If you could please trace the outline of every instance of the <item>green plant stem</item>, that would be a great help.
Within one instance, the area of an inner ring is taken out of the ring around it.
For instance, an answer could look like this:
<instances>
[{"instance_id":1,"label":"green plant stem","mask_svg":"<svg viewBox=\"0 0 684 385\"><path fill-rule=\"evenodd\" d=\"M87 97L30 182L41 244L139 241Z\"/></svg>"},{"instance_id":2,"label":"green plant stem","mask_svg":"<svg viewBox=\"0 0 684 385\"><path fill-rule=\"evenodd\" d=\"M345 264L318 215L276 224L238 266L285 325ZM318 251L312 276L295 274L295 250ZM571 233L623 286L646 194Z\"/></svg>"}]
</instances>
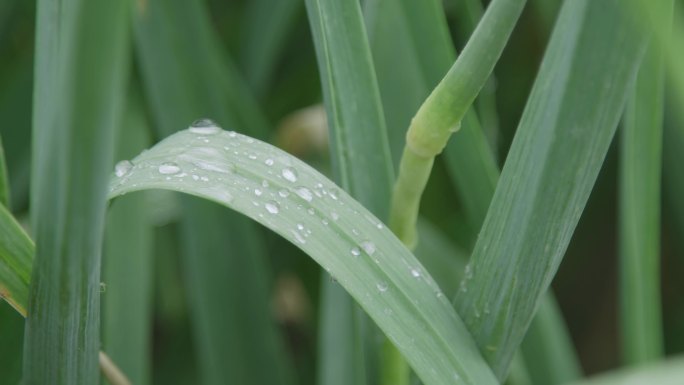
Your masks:
<instances>
[{"instance_id":1,"label":"green plant stem","mask_svg":"<svg viewBox=\"0 0 684 385\"><path fill-rule=\"evenodd\" d=\"M526 0L493 0L458 59L420 108L412 121L407 134L407 146L415 153L424 157L433 157L440 154L451 134L459 128L461 120L486 82L503 50L523 8Z\"/></svg>"},{"instance_id":2,"label":"green plant stem","mask_svg":"<svg viewBox=\"0 0 684 385\"><path fill-rule=\"evenodd\" d=\"M628 364L638 364L658 359L663 353L663 337L660 295L660 194L662 151L664 80L663 48L654 38L646 53L638 74L635 87L627 106L622 142L621 162L620 229L622 351L624 362ZM660 13L651 19L667 23L667 15L672 15L673 1L665 1L650 10Z\"/></svg>"},{"instance_id":3,"label":"green plant stem","mask_svg":"<svg viewBox=\"0 0 684 385\"><path fill-rule=\"evenodd\" d=\"M424 157L419 155L405 147L400 164L399 175L404 175L404 178L399 178L395 184L393 192L391 206L390 227L400 240L411 250L415 249L417 242L417 233L416 226L421 196L427 183L434 161L434 157Z\"/></svg>"},{"instance_id":4,"label":"green plant stem","mask_svg":"<svg viewBox=\"0 0 684 385\"><path fill-rule=\"evenodd\" d=\"M493 0L461 54L446 75L423 103L409 126L406 138L406 144L400 164L398 177L395 185L390 214L390 224L397 235L407 246L413 247L417 241L416 222L420 199L436 155L442 152L451 134L460 127L460 122L491 73L513 29L525 3L525 0Z\"/></svg>"}]
</instances>

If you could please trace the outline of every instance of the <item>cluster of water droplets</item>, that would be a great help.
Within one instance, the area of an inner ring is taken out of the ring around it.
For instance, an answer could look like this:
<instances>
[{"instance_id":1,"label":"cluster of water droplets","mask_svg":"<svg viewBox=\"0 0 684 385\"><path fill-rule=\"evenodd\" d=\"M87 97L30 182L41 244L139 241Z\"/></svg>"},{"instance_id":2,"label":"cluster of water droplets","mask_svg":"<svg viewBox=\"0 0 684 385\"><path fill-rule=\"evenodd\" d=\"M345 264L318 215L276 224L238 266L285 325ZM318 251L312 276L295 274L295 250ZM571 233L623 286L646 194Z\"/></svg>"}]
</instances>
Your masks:
<instances>
[{"instance_id":1,"label":"cluster of water droplets","mask_svg":"<svg viewBox=\"0 0 684 385\"><path fill-rule=\"evenodd\" d=\"M189 180L201 183L204 195L240 208L242 212L275 229L280 229L281 233L299 245L306 245L316 228L311 221L319 221L325 227L335 226L332 232L341 235L338 241L348 245L348 254L353 258L367 258L378 265L386 257L371 239L375 237L377 230L384 230L384 225L378 219L368 214L363 214L346 204L338 187L322 180L314 180L305 172L301 177L296 161L265 144L232 131L225 131L209 119L201 119L192 123L186 132L190 134L180 147L177 140L170 146L169 155L161 162L158 157L147 157L143 155L133 162L124 160L116 164L114 174L122 185L131 174L132 170L141 171L147 183L152 178L161 188L166 183L183 182L175 184L175 189L184 190L184 181ZM431 285L438 298L443 295L434 282L427 279L421 268L404 259L405 270L410 278L427 282ZM374 287L381 293L387 292L391 286L386 280L378 279ZM255 176L263 175L264 169L268 179L256 180ZM352 233L344 235L344 229L352 227ZM283 211L294 212L295 216L283 215ZM166 141L162 141L155 147L163 147ZM301 218L293 222L292 217Z\"/></svg>"}]
</instances>

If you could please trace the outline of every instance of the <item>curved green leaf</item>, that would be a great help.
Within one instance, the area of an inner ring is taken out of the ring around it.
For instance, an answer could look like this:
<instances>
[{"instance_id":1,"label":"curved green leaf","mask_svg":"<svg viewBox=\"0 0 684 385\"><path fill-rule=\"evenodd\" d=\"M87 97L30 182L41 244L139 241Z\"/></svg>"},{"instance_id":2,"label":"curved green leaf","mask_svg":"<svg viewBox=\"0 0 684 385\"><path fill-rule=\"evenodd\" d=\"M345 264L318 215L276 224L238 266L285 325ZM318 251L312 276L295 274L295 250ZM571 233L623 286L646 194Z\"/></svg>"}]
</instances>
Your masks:
<instances>
[{"instance_id":1,"label":"curved green leaf","mask_svg":"<svg viewBox=\"0 0 684 385\"><path fill-rule=\"evenodd\" d=\"M327 270L359 303L400 350L426 384L452 383L456 377L466 384L496 384L496 379L483 360L460 319L440 289L421 264L381 222L329 180L301 161L267 144L233 132L224 132L218 129L191 129L171 136L134 159L130 171L112 181L110 197L140 190L157 188L185 192L220 203L242 213L281 235L302 249Z\"/></svg>"}]
</instances>

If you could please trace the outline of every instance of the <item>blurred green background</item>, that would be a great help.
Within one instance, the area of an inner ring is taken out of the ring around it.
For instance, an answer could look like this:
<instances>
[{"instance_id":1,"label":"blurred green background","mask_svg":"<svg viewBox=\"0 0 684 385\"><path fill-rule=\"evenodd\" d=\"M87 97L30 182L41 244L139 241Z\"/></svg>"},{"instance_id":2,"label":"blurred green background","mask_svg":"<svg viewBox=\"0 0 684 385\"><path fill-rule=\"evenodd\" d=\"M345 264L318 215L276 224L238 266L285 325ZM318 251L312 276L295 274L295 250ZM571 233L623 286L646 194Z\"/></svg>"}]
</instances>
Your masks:
<instances>
[{"instance_id":1,"label":"blurred green background","mask_svg":"<svg viewBox=\"0 0 684 385\"><path fill-rule=\"evenodd\" d=\"M249 0L218 1L210 0L207 5L213 31L219 36L223 52L232 62L266 117L267 137L275 144L281 146L325 172L330 169L328 157L317 136L323 127L303 128L301 117L293 116L296 111L321 103L321 92L315 55L303 1L289 0L272 6L284 17L269 21ZM617 235L617 143L614 143L553 285L584 369L590 375L619 365ZM3 0L0 4L0 127L11 183L11 210L20 219L27 217L28 205L35 4L25 0ZM152 322L153 381L158 384L195 383L198 373L183 266L178 254L179 229L176 196L167 196L168 203L154 212L154 314ZM268 252L270 276L267 280L272 312L296 370L299 383L313 385L315 378L318 301L320 281L319 267L289 243L260 228ZM495 71L495 79L488 87L496 96L496 120L485 122L502 165L539 65L560 1L535 0L529 2ZM681 210L682 150L677 134L671 133L678 124L672 102L666 112L662 224L662 287L666 353L671 354L684 352L684 281L680 277L684 271L684 214ZM456 195L445 168L438 160L421 208L425 216L464 248L469 231L461 218L463 211L458 200L450 200L446 208L438 197ZM20 376L23 319L3 301L0 305L0 383L16 383ZM136 47L131 63L132 72L130 104L139 105L154 142L164 136L151 107L148 79L141 68L140 47ZM447 0L445 6L453 37L459 50L469 36L461 6L456 0ZM264 54L263 44L274 44L264 68L253 68L254 56ZM260 31L273 28L272 40L259 40ZM146 7L155 0L138 0L138 7ZM178 130L191 122L177 122ZM241 131L241 127L227 127L223 128ZM189 80L198 74L186 73Z\"/></svg>"}]
</instances>

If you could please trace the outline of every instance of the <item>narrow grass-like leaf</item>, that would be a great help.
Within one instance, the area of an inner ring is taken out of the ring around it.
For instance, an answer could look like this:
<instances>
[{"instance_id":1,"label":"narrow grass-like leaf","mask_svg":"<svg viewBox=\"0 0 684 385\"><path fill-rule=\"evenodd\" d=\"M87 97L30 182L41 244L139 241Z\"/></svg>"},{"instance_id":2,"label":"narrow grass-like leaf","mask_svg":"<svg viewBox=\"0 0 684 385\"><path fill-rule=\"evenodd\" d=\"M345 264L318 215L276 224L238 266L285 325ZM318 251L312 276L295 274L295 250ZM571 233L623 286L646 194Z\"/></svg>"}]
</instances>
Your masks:
<instances>
[{"instance_id":1,"label":"narrow grass-like leaf","mask_svg":"<svg viewBox=\"0 0 684 385\"><path fill-rule=\"evenodd\" d=\"M338 183L348 192L378 217L386 220L393 179L393 172L378 89L363 21L358 2L312 0L306 2L309 19L316 49L331 140L333 172ZM320 327L321 341L344 349L330 350L323 346L320 352L319 384L364 384L366 380L365 360L366 356L365 342L374 338L362 335L365 331L372 333L364 324L365 318L342 288L325 279L323 283L322 322ZM395 361L400 361L398 371L408 378L408 367L401 368L402 358L398 357ZM398 380L397 385L404 383Z\"/></svg>"},{"instance_id":2,"label":"narrow grass-like leaf","mask_svg":"<svg viewBox=\"0 0 684 385\"><path fill-rule=\"evenodd\" d=\"M442 384L452 382L457 377L467 384L492 384L497 382L481 358L459 318L436 284L416 259L384 225L364 208L326 178L302 162L269 145L233 132L218 132L208 135L184 130L166 139L133 160L134 167L125 175L112 181L110 196L151 188L171 189L186 192L221 203L246 215L281 235L302 249L326 269L361 305L402 352L415 370L426 384Z\"/></svg>"},{"instance_id":3,"label":"narrow grass-like leaf","mask_svg":"<svg viewBox=\"0 0 684 385\"><path fill-rule=\"evenodd\" d=\"M38 2L33 128L33 165L31 199L31 217L36 236L36 257L33 265L25 339L23 384L93 384L99 381L98 365L100 306L100 253L104 227L106 183L112 160L114 129L119 121L128 67L129 1L87 1L71 0L56 2L47 0Z\"/></svg>"},{"instance_id":4,"label":"narrow grass-like leaf","mask_svg":"<svg viewBox=\"0 0 684 385\"><path fill-rule=\"evenodd\" d=\"M458 308L486 358L499 378L504 377L513 354L519 346L537 307L539 299L546 291L558 267L585 204L609 146L628 90L643 51L644 39L634 31L634 24L617 1L576 1L565 3L539 74L520 124L490 208L457 299Z\"/></svg>"},{"instance_id":5,"label":"narrow grass-like leaf","mask_svg":"<svg viewBox=\"0 0 684 385\"><path fill-rule=\"evenodd\" d=\"M257 95L262 95L266 90L266 86L270 82L277 64L278 55L282 50L287 36L303 7L303 0L283 0L274 2L269 0L255 0L248 2L245 12L245 20L242 35L240 59L245 77L248 82Z\"/></svg>"},{"instance_id":6,"label":"narrow grass-like leaf","mask_svg":"<svg viewBox=\"0 0 684 385\"><path fill-rule=\"evenodd\" d=\"M269 274L256 225L241 217L216 208L216 204L188 198L182 201L184 218L180 224L182 270L188 285L188 297L202 380L207 384L239 383L244 384L289 384L292 373L273 319L269 314L268 281ZM267 124L229 59L221 49L218 38L212 29L209 15L203 2L180 1L148 2L146 8L139 11L136 18L136 42L146 91L159 132L168 135L176 131L179 122L188 123L200 116L212 116L231 126L243 128L252 135L262 138L267 136Z\"/></svg>"},{"instance_id":7,"label":"narrow grass-like leaf","mask_svg":"<svg viewBox=\"0 0 684 385\"><path fill-rule=\"evenodd\" d=\"M620 210L621 333L623 360L629 364L637 364L657 359L664 353L660 293L660 201L662 136L664 87L663 52L656 39L652 41L646 53L638 73L635 86L626 108L621 146ZM672 13L673 1L665 1L652 6L651 10L663 19Z\"/></svg>"},{"instance_id":8,"label":"narrow grass-like leaf","mask_svg":"<svg viewBox=\"0 0 684 385\"><path fill-rule=\"evenodd\" d=\"M392 165L388 162L389 156L389 149L386 138L384 117L382 113L379 93L363 24L358 5L344 2L327 0L307 0L307 9L317 49L317 55L319 63L329 125L333 127L331 139L334 165L339 174L335 176L344 187L379 217L383 218L387 216L389 207L387 202L393 181ZM364 169L363 173L355 168ZM367 188L374 185L375 189Z\"/></svg>"},{"instance_id":9,"label":"narrow grass-like leaf","mask_svg":"<svg viewBox=\"0 0 684 385\"><path fill-rule=\"evenodd\" d=\"M114 203L110 209L107 217L103 263L103 322L103 349L126 375L133 384L142 385L151 383L151 348L153 260L153 246L154 234L148 208L149 192L128 197ZM148 128L144 118L139 97L132 97L122 126L119 130L116 153L118 158L126 158L139 152L150 144ZM129 165L125 161L117 165L117 172L124 172Z\"/></svg>"},{"instance_id":10,"label":"narrow grass-like leaf","mask_svg":"<svg viewBox=\"0 0 684 385\"><path fill-rule=\"evenodd\" d=\"M684 376L684 357L678 356L659 362L650 364L636 368L629 368L621 369L594 376L587 379L570 383L566 383L566 385L622 385L645 384L672 385L680 385Z\"/></svg>"},{"instance_id":11,"label":"narrow grass-like leaf","mask_svg":"<svg viewBox=\"0 0 684 385\"><path fill-rule=\"evenodd\" d=\"M29 293L29 287L34 251L34 244L16 220L3 205L0 205L0 297L6 301L22 315L26 317Z\"/></svg>"}]
</instances>

